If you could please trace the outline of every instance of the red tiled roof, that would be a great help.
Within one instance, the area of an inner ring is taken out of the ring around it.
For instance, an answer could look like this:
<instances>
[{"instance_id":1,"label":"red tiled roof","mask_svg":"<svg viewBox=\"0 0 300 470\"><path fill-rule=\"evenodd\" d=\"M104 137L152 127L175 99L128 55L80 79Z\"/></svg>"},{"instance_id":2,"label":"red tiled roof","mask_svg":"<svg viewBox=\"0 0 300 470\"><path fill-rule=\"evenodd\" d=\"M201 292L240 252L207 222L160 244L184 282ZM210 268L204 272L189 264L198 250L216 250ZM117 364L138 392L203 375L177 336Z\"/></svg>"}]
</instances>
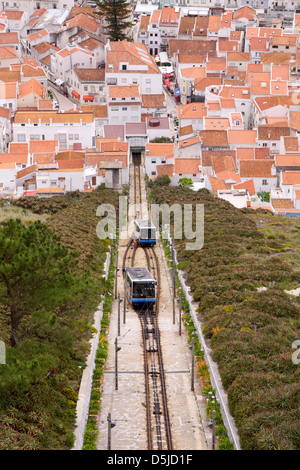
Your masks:
<instances>
[{"instance_id":1,"label":"red tiled roof","mask_svg":"<svg viewBox=\"0 0 300 470\"><path fill-rule=\"evenodd\" d=\"M237 184L232 187L235 189L247 189L250 196L252 196L256 194L255 184L253 179L250 179L250 180L240 183Z\"/></svg>"},{"instance_id":2,"label":"red tiled roof","mask_svg":"<svg viewBox=\"0 0 300 470\"><path fill-rule=\"evenodd\" d=\"M259 177L264 178L275 177L275 175L272 175L271 170L274 165L274 160L268 160L240 160L240 176L243 177L250 178Z\"/></svg>"}]
</instances>

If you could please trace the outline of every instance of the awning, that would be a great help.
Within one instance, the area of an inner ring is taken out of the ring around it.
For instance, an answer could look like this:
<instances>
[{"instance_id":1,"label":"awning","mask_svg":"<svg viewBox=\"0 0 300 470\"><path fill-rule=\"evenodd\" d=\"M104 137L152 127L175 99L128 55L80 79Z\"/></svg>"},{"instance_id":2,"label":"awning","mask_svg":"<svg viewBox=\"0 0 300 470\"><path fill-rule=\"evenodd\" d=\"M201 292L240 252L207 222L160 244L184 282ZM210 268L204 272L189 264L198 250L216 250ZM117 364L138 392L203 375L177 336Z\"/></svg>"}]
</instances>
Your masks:
<instances>
[{"instance_id":1,"label":"awning","mask_svg":"<svg viewBox=\"0 0 300 470\"><path fill-rule=\"evenodd\" d=\"M80 95L77 91L73 90L71 94L75 97L79 99L80 97Z\"/></svg>"},{"instance_id":2,"label":"awning","mask_svg":"<svg viewBox=\"0 0 300 470\"><path fill-rule=\"evenodd\" d=\"M168 80L164 80L165 85L169 87L171 86L170 81Z\"/></svg>"},{"instance_id":3,"label":"awning","mask_svg":"<svg viewBox=\"0 0 300 470\"><path fill-rule=\"evenodd\" d=\"M64 83L62 80L58 78L58 79L55 80L55 83L60 86L61 85Z\"/></svg>"},{"instance_id":4,"label":"awning","mask_svg":"<svg viewBox=\"0 0 300 470\"><path fill-rule=\"evenodd\" d=\"M174 93L175 96L180 96L180 88L175 88Z\"/></svg>"},{"instance_id":5,"label":"awning","mask_svg":"<svg viewBox=\"0 0 300 470\"><path fill-rule=\"evenodd\" d=\"M93 101L94 100L94 96L86 95L84 95L83 98L84 101Z\"/></svg>"}]
</instances>

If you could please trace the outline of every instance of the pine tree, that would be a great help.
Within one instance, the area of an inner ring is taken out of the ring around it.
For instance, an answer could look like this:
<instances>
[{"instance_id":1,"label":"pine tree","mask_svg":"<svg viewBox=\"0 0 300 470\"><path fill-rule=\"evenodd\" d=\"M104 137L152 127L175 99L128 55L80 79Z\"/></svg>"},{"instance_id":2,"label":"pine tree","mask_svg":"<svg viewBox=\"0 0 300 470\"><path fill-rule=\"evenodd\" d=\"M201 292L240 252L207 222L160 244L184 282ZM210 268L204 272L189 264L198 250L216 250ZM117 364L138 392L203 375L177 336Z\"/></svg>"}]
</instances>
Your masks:
<instances>
[{"instance_id":1,"label":"pine tree","mask_svg":"<svg viewBox=\"0 0 300 470\"><path fill-rule=\"evenodd\" d=\"M20 322L24 316L32 314L36 309L61 305L68 301L67 294L75 281L74 267L75 263L75 254L61 244L58 237L42 223L36 222L28 227L24 226L20 220L9 220L6 225L0 228L0 292L1 304L6 307L10 318L11 336L10 340L11 346L16 346L18 342L18 331Z\"/></svg>"},{"instance_id":2,"label":"pine tree","mask_svg":"<svg viewBox=\"0 0 300 470\"><path fill-rule=\"evenodd\" d=\"M106 33L111 41L117 41L130 40L127 35L129 30L133 24L129 19L131 15L131 4L125 0L96 0L98 8L97 14L105 18L107 24L106 28Z\"/></svg>"}]
</instances>

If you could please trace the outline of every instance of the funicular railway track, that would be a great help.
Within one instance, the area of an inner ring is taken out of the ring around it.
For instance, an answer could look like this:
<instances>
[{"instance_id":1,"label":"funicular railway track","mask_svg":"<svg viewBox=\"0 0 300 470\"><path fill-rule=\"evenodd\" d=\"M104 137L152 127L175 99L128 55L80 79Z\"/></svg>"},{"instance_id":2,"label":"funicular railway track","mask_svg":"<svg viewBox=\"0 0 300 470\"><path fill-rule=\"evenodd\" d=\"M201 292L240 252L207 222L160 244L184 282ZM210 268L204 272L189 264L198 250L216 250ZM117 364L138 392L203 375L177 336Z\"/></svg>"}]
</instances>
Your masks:
<instances>
[{"instance_id":1,"label":"funicular railway track","mask_svg":"<svg viewBox=\"0 0 300 470\"><path fill-rule=\"evenodd\" d=\"M148 450L172 450L172 442L171 429L168 409L166 388L162 353L158 320L159 316L160 286L160 270L157 255L153 247L143 247L138 244L136 240L130 239L125 251L123 261L123 274L126 267L135 267L138 252L142 252L144 257L147 268L157 282L156 291L156 300L154 306L150 307L142 307L137 310L141 325L143 343L144 357L145 391L147 422L147 432ZM142 217L142 203L141 174L139 165L134 165L134 202L136 206L136 217Z\"/></svg>"}]
</instances>

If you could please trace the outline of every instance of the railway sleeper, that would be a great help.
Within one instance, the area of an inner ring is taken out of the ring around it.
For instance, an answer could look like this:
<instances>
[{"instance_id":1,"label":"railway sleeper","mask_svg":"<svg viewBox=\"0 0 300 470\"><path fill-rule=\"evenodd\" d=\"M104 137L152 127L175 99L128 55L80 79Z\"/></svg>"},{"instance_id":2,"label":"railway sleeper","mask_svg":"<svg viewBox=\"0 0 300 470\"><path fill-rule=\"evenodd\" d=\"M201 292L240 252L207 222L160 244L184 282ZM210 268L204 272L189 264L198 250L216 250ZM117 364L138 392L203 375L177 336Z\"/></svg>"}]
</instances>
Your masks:
<instances>
[{"instance_id":1,"label":"railway sleeper","mask_svg":"<svg viewBox=\"0 0 300 470\"><path fill-rule=\"evenodd\" d=\"M153 414L156 415L161 415L162 413L160 409L160 407L159 403L154 403L154 409Z\"/></svg>"}]
</instances>

